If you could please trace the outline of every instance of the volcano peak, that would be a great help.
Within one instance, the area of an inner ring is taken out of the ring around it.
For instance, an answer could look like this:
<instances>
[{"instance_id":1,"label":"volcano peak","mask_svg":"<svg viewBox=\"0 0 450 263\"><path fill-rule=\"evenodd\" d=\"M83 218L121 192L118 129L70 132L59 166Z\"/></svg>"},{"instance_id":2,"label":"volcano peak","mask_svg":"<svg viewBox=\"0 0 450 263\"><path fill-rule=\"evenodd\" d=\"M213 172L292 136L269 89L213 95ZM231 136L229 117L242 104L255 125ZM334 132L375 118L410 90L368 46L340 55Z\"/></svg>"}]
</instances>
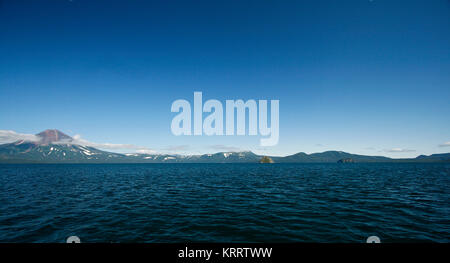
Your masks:
<instances>
[{"instance_id":1,"label":"volcano peak","mask_svg":"<svg viewBox=\"0 0 450 263\"><path fill-rule=\"evenodd\" d=\"M37 134L35 135L41 138L40 143L43 144L47 144L56 142L61 141L71 141L72 139L73 138L56 129L48 129L44 131Z\"/></svg>"}]
</instances>

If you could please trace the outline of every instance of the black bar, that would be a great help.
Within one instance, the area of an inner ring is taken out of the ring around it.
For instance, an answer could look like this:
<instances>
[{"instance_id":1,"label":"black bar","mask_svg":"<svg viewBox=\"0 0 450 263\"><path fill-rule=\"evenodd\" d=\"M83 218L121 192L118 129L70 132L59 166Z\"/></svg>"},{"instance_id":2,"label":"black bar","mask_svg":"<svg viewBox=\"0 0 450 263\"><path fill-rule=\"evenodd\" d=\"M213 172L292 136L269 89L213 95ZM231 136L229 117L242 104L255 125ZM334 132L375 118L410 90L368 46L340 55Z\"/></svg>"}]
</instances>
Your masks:
<instances>
[{"instance_id":1,"label":"black bar","mask_svg":"<svg viewBox=\"0 0 450 263\"><path fill-rule=\"evenodd\" d=\"M139 259L143 262L308 262L329 259L352 259L361 262L377 260L379 262L386 262L392 259L393 255L402 260L433 256L446 255L450 244L382 244L341 244L277 243L272 244L268 243L260 244L250 243L203 243L169 244L98 244L79 243L81 244L0 244L0 250L3 256L9 253L16 258L23 256L34 256L47 259L52 258L62 260L71 259L80 262L98 260L102 261L121 258ZM250 254L250 249L271 249L270 257L266 255L257 257ZM196 257L180 257L182 251L187 251L196 251ZM206 254L200 251L213 251L208 259ZM236 252L247 250L247 255ZM229 253L224 253L225 249Z\"/></svg>"}]
</instances>

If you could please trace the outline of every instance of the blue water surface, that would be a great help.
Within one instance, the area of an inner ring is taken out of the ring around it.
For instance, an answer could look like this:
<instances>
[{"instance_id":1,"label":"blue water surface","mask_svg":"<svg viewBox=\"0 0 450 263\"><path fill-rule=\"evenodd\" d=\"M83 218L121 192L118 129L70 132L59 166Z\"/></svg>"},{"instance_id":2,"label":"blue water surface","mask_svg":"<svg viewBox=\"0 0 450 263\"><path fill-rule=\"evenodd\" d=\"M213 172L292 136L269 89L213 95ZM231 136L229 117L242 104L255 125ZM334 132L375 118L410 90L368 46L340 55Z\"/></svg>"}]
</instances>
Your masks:
<instances>
[{"instance_id":1,"label":"blue water surface","mask_svg":"<svg viewBox=\"0 0 450 263\"><path fill-rule=\"evenodd\" d=\"M385 164L368 164L54 164L0 165L0 242L64 242L68 236L77 235L84 242L363 242L369 236L378 235L382 242L450 242L450 164L431 164L399 163Z\"/></svg>"}]
</instances>

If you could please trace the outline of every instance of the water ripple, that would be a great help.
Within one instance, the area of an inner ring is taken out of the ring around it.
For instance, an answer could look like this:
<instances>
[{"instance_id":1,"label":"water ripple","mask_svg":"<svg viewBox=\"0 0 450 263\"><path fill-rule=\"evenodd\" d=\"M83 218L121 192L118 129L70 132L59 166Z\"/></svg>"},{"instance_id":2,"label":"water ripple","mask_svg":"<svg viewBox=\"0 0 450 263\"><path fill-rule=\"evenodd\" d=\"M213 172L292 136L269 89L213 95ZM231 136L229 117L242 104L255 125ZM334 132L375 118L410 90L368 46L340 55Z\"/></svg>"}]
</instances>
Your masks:
<instances>
[{"instance_id":1,"label":"water ripple","mask_svg":"<svg viewBox=\"0 0 450 263\"><path fill-rule=\"evenodd\" d=\"M85 242L300 242L363 242L368 236L377 235L385 242L450 242L450 178L450 164L273 164L269 165L251 164L135 164L81 165L0 165L0 242L63 242L68 236L77 235Z\"/></svg>"}]
</instances>

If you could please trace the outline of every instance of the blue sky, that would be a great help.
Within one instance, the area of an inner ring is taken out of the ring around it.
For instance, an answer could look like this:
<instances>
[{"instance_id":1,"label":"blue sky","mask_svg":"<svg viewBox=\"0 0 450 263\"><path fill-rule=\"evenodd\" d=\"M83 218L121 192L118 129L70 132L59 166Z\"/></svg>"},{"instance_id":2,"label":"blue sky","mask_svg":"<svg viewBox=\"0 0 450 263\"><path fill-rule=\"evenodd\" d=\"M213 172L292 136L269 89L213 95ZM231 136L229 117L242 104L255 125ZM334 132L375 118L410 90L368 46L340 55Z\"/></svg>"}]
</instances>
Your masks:
<instances>
[{"instance_id":1,"label":"blue sky","mask_svg":"<svg viewBox=\"0 0 450 263\"><path fill-rule=\"evenodd\" d=\"M450 2L445 0L427 1L273 1L159 1L0 1L0 130L11 130L22 133L37 133L48 128L56 128L70 135L79 134L88 141L141 145L162 152L203 153L227 150L251 150L262 154L285 155L303 151L308 153L335 150L371 155L406 157L450 151L450 147L438 146L450 141ZM175 114L169 110L175 99L193 100L193 91L202 91L204 99L280 99L280 138L278 146L261 148L258 136L173 136L170 130L170 123Z\"/></svg>"}]
</instances>

